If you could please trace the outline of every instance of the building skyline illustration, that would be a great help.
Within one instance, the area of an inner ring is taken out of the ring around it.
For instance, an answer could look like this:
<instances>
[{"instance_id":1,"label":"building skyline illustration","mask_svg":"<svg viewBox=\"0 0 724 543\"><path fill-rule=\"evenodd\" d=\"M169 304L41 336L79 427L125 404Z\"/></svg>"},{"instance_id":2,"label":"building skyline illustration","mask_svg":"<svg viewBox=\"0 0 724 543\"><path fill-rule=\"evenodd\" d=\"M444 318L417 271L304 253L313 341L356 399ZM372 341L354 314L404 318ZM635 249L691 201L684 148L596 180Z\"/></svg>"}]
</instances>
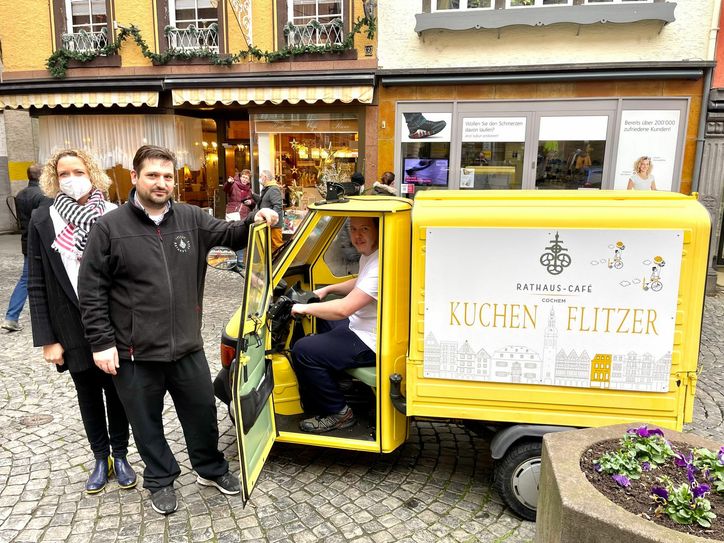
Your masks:
<instances>
[{"instance_id":1,"label":"building skyline illustration","mask_svg":"<svg viewBox=\"0 0 724 543\"><path fill-rule=\"evenodd\" d=\"M546 326L542 333L541 350L537 351L529 346L517 344L506 345L490 353L483 347L476 346L466 339L461 343L456 340L439 339L431 332L425 336L424 376L433 378L550 385L583 388L607 388L620 390L661 391L668 390L671 361L671 351L659 357L647 352L608 353L579 351L559 345L559 334L554 306L551 305Z\"/></svg>"}]
</instances>

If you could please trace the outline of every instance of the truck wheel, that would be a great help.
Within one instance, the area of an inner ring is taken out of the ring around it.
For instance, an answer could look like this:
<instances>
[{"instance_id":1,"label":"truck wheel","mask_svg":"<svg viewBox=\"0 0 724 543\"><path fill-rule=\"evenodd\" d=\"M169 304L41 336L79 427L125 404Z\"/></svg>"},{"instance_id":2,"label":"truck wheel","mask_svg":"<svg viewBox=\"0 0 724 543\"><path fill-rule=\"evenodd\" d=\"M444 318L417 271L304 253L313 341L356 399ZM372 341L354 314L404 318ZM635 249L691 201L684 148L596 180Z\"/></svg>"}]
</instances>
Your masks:
<instances>
[{"instance_id":1,"label":"truck wheel","mask_svg":"<svg viewBox=\"0 0 724 543\"><path fill-rule=\"evenodd\" d=\"M535 521L538 495L538 487L540 475L541 457L541 441L529 441L512 446L506 453L502 460L496 465L494 473L494 487L506 504L519 516L530 521Z\"/></svg>"}]
</instances>

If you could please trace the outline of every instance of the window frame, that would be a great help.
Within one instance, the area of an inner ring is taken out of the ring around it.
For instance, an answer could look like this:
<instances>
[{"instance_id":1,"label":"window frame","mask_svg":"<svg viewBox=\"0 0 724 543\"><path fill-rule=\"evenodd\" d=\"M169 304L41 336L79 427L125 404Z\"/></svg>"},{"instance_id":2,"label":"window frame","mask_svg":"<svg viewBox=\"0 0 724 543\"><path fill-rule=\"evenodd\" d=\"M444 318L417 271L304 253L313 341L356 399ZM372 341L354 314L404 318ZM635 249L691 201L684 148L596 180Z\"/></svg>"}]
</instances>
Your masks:
<instances>
[{"instance_id":1,"label":"window frame","mask_svg":"<svg viewBox=\"0 0 724 543\"><path fill-rule=\"evenodd\" d=\"M279 51L287 47L287 42L284 29L289 22L291 22L289 18L293 8L293 2L290 0L276 0L277 24L277 47ZM351 0L341 0L342 8L343 35L346 37L350 31L351 27L353 5Z\"/></svg>"},{"instance_id":2,"label":"window frame","mask_svg":"<svg viewBox=\"0 0 724 543\"><path fill-rule=\"evenodd\" d=\"M172 25L171 20L172 9L175 15L175 0L159 0L156 2L157 36L158 34L157 51L162 54L169 49L168 42L165 32L165 28ZM218 40L219 42L219 54L226 54L228 50L228 29L226 7L226 1L219 1L217 8Z\"/></svg>"},{"instance_id":3,"label":"window frame","mask_svg":"<svg viewBox=\"0 0 724 543\"><path fill-rule=\"evenodd\" d=\"M496 9L496 0L490 0L490 7L486 7L470 8L467 7L468 0L459 0L461 5L458 8L442 9L437 8L437 0L431 0L431 13L446 13L460 11L484 11Z\"/></svg>"},{"instance_id":4,"label":"window frame","mask_svg":"<svg viewBox=\"0 0 724 543\"><path fill-rule=\"evenodd\" d=\"M62 49L63 45L62 38L64 34L70 34L69 29L72 29L72 21L70 7L70 0L54 0L52 6L54 21L54 43L56 51ZM114 12L113 0L105 0L106 14L107 20L105 26L107 29L109 43L113 41L114 37L113 21L115 17Z\"/></svg>"}]
</instances>

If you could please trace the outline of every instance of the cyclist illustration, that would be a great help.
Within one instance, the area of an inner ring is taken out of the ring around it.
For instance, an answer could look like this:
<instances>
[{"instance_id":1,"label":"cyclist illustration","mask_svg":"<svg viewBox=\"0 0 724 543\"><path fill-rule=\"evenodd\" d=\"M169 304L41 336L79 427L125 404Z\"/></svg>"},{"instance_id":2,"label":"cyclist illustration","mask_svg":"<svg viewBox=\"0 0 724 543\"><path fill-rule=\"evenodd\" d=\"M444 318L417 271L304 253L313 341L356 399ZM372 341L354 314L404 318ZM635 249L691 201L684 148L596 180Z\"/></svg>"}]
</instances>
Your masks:
<instances>
[{"instance_id":1,"label":"cyclist illustration","mask_svg":"<svg viewBox=\"0 0 724 543\"><path fill-rule=\"evenodd\" d=\"M621 253L626 248L622 241L617 241L614 251L614 259L608 259L608 268L612 268L619 269L623 268L623 261L621 257Z\"/></svg>"},{"instance_id":2,"label":"cyclist illustration","mask_svg":"<svg viewBox=\"0 0 724 543\"><path fill-rule=\"evenodd\" d=\"M660 272L662 267L664 267L665 263L664 259L660 256L656 256L654 259L654 266L652 266L651 274L648 282L647 283L645 276L642 283L643 290L647 290L651 289L652 291L657 292L663 288L663 284L660 278Z\"/></svg>"}]
</instances>

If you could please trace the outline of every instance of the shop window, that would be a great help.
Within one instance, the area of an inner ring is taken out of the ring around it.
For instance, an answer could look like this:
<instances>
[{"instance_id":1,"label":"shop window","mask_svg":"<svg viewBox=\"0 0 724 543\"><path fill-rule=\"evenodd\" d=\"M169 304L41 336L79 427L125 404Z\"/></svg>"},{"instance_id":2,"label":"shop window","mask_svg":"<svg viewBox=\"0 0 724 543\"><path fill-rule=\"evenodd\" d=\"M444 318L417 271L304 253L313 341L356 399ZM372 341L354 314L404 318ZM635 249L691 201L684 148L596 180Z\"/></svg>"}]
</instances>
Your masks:
<instances>
[{"instance_id":1,"label":"shop window","mask_svg":"<svg viewBox=\"0 0 724 543\"><path fill-rule=\"evenodd\" d=\"M111 10L108 0L62 0L54 4L56 20L61 22L60 46L65 49L77 52L94 52L108 45L111 32L108 14Z\"/></svg>"},{"instance_id":2,"label":"shop window","mask_svg":"<svg viewBox=\"0 0 724 543\"><path fill-rule=\"evenodd\" d=\"M437 189L443 189L448 187L450 178L450 154L451 126L452 116L450 112L405 112L401 114L402 146L402 171L401 194L412 197L418 190Z\"/></svg>"},{"instance_id":3,"label":"shop window","mask_svg":"<svg viewBox=\"0 0 724 543\"><path fill-rule=\"evenodd\" d=\"M302 212L307 209L307 204L322 199L318 187L330 182L349 183L352 175L359 170L358 165L360 144L359 131L360 121L356 112L335 112L331 113L301 113L257 114L251 116L252 141L257 153L256 171L270 170L284 189L286 206L293 209L290 216L294 216L297 210Z\"/></svg>"},{"instance_id":4,"label":"shop window","mask_svg":"<svg viewBox=\"0 0 724 543\"><path fill-rule=\"evenodd\" d=\"M283 33L286 39L286 45L290 47L297 46L315 45L340 44L344 41L349 9L348 0L287 0L286 23L283 28Z\"/></svg>"},{"instance_id":5,"label":"shop window","mask_svg":"<svg viewBox=\"0 0 724 543\"><path fill-rule=\"evenodd\" d=\"M460 189L522 189L525 141L527 117L471 117L463 119L460 169Z\"/></svg>"},{"instance_id":6,"label":"shop window","mask_svg":"<svg viewBox=\"0 0 724 543\"><path fill-rule=\"evenodd\" d=\"M608 122L608 116L552 116L540 118L540 122L536 163L536 189L560 189L601 188Z\"/></svg>"}]
</instances>

